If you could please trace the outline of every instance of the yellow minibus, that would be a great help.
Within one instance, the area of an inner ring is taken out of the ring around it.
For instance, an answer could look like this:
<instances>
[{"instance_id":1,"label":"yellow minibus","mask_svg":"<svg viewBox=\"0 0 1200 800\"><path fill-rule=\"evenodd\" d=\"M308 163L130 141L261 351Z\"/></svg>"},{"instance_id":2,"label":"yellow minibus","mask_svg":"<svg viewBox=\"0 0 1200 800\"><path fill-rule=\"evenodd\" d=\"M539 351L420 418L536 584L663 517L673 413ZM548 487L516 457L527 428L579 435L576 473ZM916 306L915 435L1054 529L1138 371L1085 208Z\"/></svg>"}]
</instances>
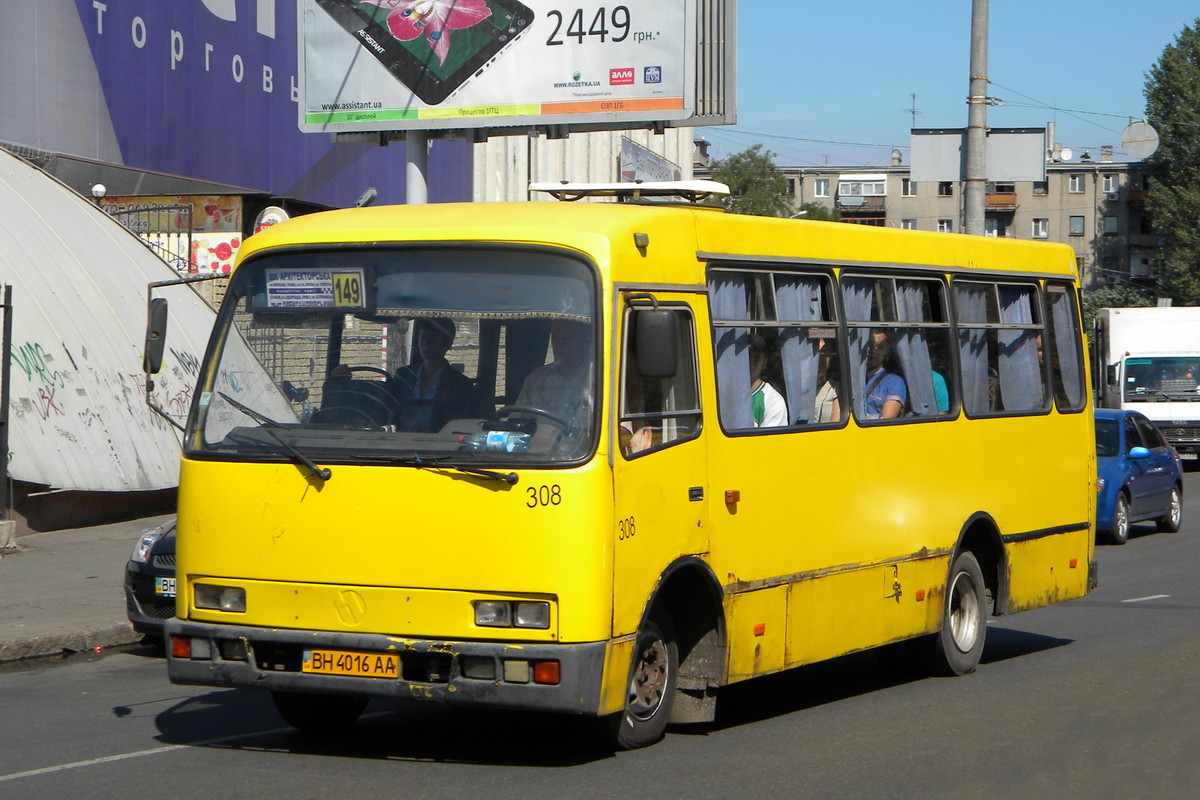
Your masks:
<instances>
[{"instance_id":1,"label":"yellow minibus","mask_svg":"<svg viewBox=\"0 0 1200 800\"><path fill-rule=\"evenodd\" d=\"M563 198L616 194L614 200L369 207L295 217L246 239L218 314L184 434L178 509L177 618L167 622L168 674L176 683L269 690L283 719L302 729L325 731L354 722L370 697L594 716L615 748L654 743L669 722L710 722L722 686L894 642L942 674L972 673L981 659L987 619L1084 596L1093 585L1094 447L1074 257L1065 245L749 216L654 195L703 196L711 185L691 184L559 188ZM162 331L152 333L146 360L152 373L162 362Z\"/></svg>"}]
</instances>

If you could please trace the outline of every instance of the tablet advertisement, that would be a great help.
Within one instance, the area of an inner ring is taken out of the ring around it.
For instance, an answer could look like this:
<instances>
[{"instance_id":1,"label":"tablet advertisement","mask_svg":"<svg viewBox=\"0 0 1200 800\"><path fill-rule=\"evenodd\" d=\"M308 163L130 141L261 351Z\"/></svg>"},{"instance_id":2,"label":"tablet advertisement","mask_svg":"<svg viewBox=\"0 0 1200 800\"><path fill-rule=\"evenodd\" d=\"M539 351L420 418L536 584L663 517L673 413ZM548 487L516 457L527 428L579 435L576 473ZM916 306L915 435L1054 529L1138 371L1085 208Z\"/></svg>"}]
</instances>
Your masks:
<instances>
[{"instance_id":1,"label":"tablet advertisement","mask_svg":"<svg viewBox=\"0 0 1200 800\"><path fill-rule=\"evenodd\" d=\"M583 4L550 0L302 0L300 128L307 132L336 132L681 120L692 116L695 79L695 0Z\"/></svg>"}]
</instances>

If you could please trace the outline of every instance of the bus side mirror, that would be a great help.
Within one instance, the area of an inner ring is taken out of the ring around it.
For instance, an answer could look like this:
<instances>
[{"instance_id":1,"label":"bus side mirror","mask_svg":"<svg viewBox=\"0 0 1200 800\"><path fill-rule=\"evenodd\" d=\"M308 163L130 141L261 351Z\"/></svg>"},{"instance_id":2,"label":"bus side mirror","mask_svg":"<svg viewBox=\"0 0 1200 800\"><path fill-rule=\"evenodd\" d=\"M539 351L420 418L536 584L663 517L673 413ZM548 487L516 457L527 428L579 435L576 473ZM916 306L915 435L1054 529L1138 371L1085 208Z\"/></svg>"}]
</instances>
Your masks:
<instances>
[{"instance_id":1,"label":"bus side mirror","mask_svg":"<svg viewBox=\"0 0 1200 800\"><path fill-rule=\"evenodd\" d=\"M143 366L146 374L157 374L161 367L164 350L168 316L168 301L164 298L152 298L149 302Z\"/></svg>"},{"instance_id":2,"label":"bus side mirror","mask_svg":"<svg viewBox=\"0 0 1200 800\"><path fill-rule=\"evenodd\" d=\"M638 309L634 317L636 354L638 370L642 377L651 378L673 378L676 373L678 358L679 324L677 315L670 311L654 309Z\"/></svg>"},{"instance_id":3,"label":"bus side mirror","mask_svg":"<svg viewBox=\"0 0 1200 800\"><path fill-rule=\"evenodd\" d=\"M1106 375L1106 381L1108 385L1115 386L1118 379L1117 375L1118 365L1114 364L1107 366Z\"/></svg>"}]
</instances>

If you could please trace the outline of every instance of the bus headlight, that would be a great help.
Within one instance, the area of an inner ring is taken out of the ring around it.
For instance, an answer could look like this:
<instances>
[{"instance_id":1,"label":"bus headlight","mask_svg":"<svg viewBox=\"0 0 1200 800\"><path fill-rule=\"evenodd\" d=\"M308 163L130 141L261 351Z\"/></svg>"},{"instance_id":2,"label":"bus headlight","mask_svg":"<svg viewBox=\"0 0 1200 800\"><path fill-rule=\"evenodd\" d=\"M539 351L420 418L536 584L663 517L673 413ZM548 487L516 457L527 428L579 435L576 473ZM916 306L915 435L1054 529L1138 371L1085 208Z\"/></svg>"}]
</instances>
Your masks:
<instances>
[{"instance_id":1,"label":"bus headlight","mask_svg":"<svg viewBox=\"0 0 1200 800\"><path fill-rule=\"evenodd\" d=\"M510 627L512 623L512 608L510 603L501 601L477 601L475 605L475 624L479 626L494 627Z\"/></svg>"},{"instance_id":2,"label":"bus headlight","mask_svg":"<svg viewBox=\"0 0 1200 800\"><path fill-rule=\"evenodd\" d=\"M475 606L475 625L486 627L511 627L545 629L550 628L550 604L545 602L476 601Z\"/></svg>"},{"instance_id":3,"label":"bus headlight","mask_svg":"<svg viewBox=\"0 0 1200 800\"><path fill-rule=\"evenodd\" d=\"M205 584L196 584L194 588L194 601L197 608L217 610L232 612L246 612L246 597L244 588Z\"/></svg>"},{"instance_id":4,"label":"bus headlight","mask_svg":"<svg viewBox=\"0 0 1200 800\"><path fill-rule=\"evenodd\" d=\"M550 618L549 603L543 602L519 602L515 604L514 623L516 627L548 629L550 625Z\"/></svg>"}]
</instances>

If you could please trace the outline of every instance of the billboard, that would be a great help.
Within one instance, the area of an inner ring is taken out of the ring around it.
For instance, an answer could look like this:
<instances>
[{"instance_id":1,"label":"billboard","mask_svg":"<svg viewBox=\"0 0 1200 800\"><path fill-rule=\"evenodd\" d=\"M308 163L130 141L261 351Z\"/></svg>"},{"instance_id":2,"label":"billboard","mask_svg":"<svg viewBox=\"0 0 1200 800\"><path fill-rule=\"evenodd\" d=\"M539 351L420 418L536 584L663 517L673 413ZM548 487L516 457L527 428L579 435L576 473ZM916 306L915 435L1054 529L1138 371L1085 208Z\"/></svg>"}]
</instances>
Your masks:
<instances>
[{"instance_id":1,"label":"billboard","mask_svg":"<svg viewBox=\"0 0 1200 800\"><path fill-rule=\"evenodd\" d=\"M688 120L695 114L698 29L696 18L698 0L657 0L653 3L595 4L575 8L547 0L301 0L300 128L310 132L348 132L572 125L576 131L595 126Z\"/></svg>"},{"instance_id":2,"label":"billboard","mask_svg":"<svg viewBox=\"0 0 1200 800\"><path fill-rule=\"evenodd\" d=\"M379 142L333 142L329 136L307 135L298 128L298 0L0 0L0 141L34 149L331 206L351 206L368 185L377 188L379 204L405 201L405 151L402 142L381 147ZM471 199L471 147L466 141L434 141L429 154L429 193L432 203Z\"/></svg>"},{"instance_id":3,"label":"billboard","mask_svg":"<svg viewBox=\"0 0 1200 800\"><path fill-rule=\"evenodd\" d=\"M989 128L987 132L985 158L986 180L991 181L1030 181L1037 182L1046 180L1046 130L1042 128ZM966 130L959 128L912 129L910 143L911 177L913 181L932 182L960 181L965 179L966 149Z\"/></svg>"}]
</instances>

